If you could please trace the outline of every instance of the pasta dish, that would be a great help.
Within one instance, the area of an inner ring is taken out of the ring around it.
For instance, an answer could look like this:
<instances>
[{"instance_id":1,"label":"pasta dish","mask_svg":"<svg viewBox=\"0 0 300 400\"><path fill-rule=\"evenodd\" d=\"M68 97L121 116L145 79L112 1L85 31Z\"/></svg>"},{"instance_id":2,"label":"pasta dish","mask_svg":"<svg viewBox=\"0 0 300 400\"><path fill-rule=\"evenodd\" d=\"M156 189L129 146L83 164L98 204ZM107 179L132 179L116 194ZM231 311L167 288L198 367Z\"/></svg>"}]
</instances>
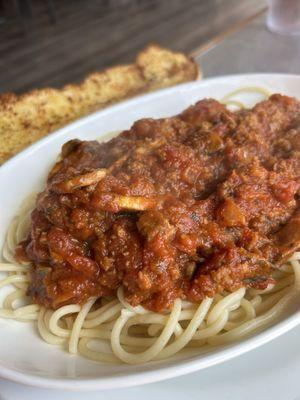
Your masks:
<instances>
[{"instance_id":1,"label":"pasta dish","mask_svg":"<svg viewBox=\"0 0 300 400\"><path fill-rule=\"evenodd\" d=\"M38 331L45 341L54 345L67 345L70 353L79 353L93 360L107 362L143 363L166 358L192 347L204 351L209 347L233 342L271 323L294 297L300 295L300 211L299 206L300 172L300 101L276 93L247 110L230 95L221 102L205 98L174 117L159 119L143 119L108 142L71 140L63 145L60 156L50 171L43 191L27 199L9 228L0 270L7 273L0 286L13 285L14 289L7 295L0 310L0 317L26 321L37 321Z\"/></svg>"}]
</instances>

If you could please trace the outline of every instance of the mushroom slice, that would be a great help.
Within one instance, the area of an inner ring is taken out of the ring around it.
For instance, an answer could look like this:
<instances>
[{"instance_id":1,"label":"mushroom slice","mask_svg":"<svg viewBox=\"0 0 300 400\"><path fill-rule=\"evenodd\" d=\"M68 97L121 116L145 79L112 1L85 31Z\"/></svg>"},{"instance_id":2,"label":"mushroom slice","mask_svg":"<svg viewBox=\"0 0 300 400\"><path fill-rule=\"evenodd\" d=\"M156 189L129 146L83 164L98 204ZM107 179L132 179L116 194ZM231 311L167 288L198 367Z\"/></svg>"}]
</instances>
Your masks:
<instances>
[{"instance_id":1,"label":"mushroom slice","mask_svg":"<svg viewBox=\"0 0 300 400\"><path fill-rule=\"evenodd\" d=\"M156 204L154 200L140 196L130 196L114 195L113 203L114 203L119 207L117 208L122 209L136 211L144 211L150 209L152 209L155 205Z\"/></svg>"},{"instance_id":2,"label":"mushroom slice","mask_svg":"<svg viewBox=\"0 0 300 400\"><path fill-rule=\"evenodd\" d=\"M52 189L58 192L63 193L67 193L71 192L76 189L82 187L84 187L96 184L100 181L106 176L108 170L100 168L102 169L98 169L79 175L77 175L65 181L57 183L52 184Z\"/></svg>"}]
</instances>

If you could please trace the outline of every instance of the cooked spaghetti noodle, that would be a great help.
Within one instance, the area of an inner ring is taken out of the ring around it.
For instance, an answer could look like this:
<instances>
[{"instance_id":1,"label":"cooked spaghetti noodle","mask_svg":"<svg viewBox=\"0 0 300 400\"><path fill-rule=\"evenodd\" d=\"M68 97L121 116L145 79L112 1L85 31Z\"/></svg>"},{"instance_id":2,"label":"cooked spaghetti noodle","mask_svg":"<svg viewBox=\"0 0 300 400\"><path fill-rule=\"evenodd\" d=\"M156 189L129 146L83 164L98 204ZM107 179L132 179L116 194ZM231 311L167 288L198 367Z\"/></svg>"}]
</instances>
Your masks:
<instances>
[{"instance_id":1,"label":"cooked spaghetti noodle","mask_svg":"<svg viewBox=\"0 0 300 400\"><path fill-rule=\"evenodd\" d=\"M270 92L266 89L261 87L255 86L248 86L250 87L245 87L237 89L232 91L226 95L221 99L221 103L226 105L228 107L232 106L237 109L245 109L246 105L240 100L234 99L240 95L252 93L256 95L259 95L262 99L267 98L270 94Z\"/></svg>"},{"instance_id":2,"label":"cooked spaghetti noodle","mask_svg":"<svg viewBox=\"0 0 300 400\"><path fill-rule=\"evenodd\" d=\"M300 252L296 252L273 274L277 284L270 284L263 290L242 287L231 293L225 292L217 294L213 297L206 297L198 305L178 298L169 312L159 313L148 310L140 305L133 308L125 299L122 286L117 291L117 298L91 298L83 304L70 304L53 310L34 304L27 294L30 265L17 263L14 258L16 245L27 236L30 224L30 215L36 200L32 195L22 207L10 226L3 251L4 262L0 263L0 271L8 275L0 281L0 288L8 285L14 288L6 297L0 310L0 317L24 321L36 321L40 335L47 343L54 345L67 345L69 352L73 354L79 353L92 360L104 362L122 362L130 364L136 364L168 358L185 349L194 348L204 351L213 346L222 345L236 341L271 324L275 321L289 303L300 294ZM240 90L223 97L223 103L243 108L243 104L232 99ZM246 90L266 94L264 89L248 88Z\"/></svg>"}]
</instances>

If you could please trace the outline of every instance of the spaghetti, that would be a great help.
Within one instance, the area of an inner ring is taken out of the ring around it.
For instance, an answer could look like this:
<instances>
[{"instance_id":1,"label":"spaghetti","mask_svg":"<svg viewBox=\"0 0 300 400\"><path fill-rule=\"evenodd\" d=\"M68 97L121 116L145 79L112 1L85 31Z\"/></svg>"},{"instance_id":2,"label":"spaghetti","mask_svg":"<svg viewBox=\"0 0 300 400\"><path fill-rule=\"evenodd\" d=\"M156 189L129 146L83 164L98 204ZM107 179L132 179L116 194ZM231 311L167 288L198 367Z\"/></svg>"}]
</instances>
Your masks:
<instances>
[{"instance_id":1,"label":"spaghetti","mask_svg":"<svg viewBox=\"0 0 300 400\"><path fill-rule=\"evenodd\" d=\"M20 264L15 261L14 257L16 245L27 237L30 224L30 216L35 204L35 197L31 196L26 201L13 221L10 225L3 251L4 262L0 262L0 271L8 275L0 281L0 287L9 286L15 287L6 297L0 310L0 317L22 321L36 321L40 335L48 344L66 346L71 354L80 354L92 360L103 362L122 362L130 364L138 364L168 358L182 351L196 348L204 352L213 346L218 346L236 341L271 324L294 298L300 295L300 252L296 252L273 274L277 284L270 284L263 290L243 287L231 293L225 292L217 294L213 297L207 297L197 304L177 298L170 312L158 313L148 310L140 305L134 307L125 300L122 286L117 291L117 297L98 298L92 297L82 305L70 304L53 310L34 304L27 294L30 267L29 263ZM224 97L221 102L242 108L244 104L232 98L242 92L238 90ZM265 95L265 89L248 88L246 90Z\"/></svg>"}]
</instances>

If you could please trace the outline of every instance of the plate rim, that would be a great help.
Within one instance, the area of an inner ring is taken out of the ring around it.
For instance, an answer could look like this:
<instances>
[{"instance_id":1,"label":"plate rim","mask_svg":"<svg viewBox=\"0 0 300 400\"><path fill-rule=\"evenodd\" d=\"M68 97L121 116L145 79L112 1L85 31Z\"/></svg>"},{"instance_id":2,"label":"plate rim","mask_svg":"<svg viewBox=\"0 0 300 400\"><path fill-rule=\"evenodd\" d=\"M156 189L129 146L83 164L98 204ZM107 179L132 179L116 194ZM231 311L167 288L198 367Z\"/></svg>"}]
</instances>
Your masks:
<instances>
[{"instance_id":1,"label":"plate rim","mask_svg":"<svg viewBox=\"0 0 300 400\"><path fill-rule=\"evenodd\" d=\"M85 378L54 378L22 372L6 366L0 363L0 377L9 380L31 386L51 389L80 390L100 390L130 387L177 377L216 365L248 352L280 336L300 324L300 310L284 320L252 337L247 338L228 347L223 348L218 351L205 355L204 360L198 355L189 360L183 360L174 365L166 366L162 365L150 371L137 371L127 374L122 372L109 377ZM61 128L33 143L0 166L0 174L8 172L13 166L24 158L30 157L31 153L48 144L54 139L63 135L74 127L78 127L99 118L103 115L137 105L143 102L181 90L208 85L226 79L247 78L260 79L273 77L280 79L291 78L300 80L300 74L272 73L249 73L245 74L235 74L218 76L186 83L144 94L128 99L79 119Z\"/></svg>"}]
</instances>

